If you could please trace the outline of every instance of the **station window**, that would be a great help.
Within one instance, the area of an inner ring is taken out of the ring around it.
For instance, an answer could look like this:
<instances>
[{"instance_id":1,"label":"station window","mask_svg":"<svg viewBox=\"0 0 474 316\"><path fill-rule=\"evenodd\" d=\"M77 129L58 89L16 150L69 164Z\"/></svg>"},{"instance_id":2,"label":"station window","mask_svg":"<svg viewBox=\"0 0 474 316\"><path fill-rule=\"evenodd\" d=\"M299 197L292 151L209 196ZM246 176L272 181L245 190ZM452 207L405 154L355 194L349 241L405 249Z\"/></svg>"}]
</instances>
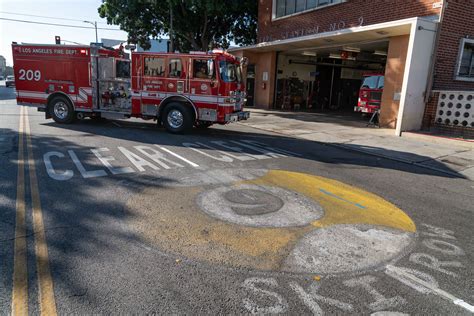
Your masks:
<instances>
[{"instance_id":1,"label":"station window","mask_svg":"<svg viewBox=\"0 0 474 316\"><path fill-rule=\"evenodd\" d=\"M318 7L322 7L327 5L339 3L343 2L345 0L274 0L275 8L274 16L277 18L313 9Z\"/></svg>"},{"instance_id":2,"label":"station window","mask_svg":"<svg viewBox=\"0 0 474 316\"><path fill-rule=\"evenodd\" d=\"M169 62L169 77L177 77L177 78L181 77L182 71L182 66L181 59L170 59Z\"/></svg>"},{"instance_id":3,"label":"station window","mask_svg":"<svg viewBox=\"0 0 474 316\"><path fill-rule=\"evenodd\" d=\"M165 63L164 58L152 57L145 57L144 60L144 74L145 76L156 77L163 77L165 74Z\"/></svg>"},{"instance_id":4,"label":"station window","mask_svg":"<svg viewBox=\"0 0 474 316\"><path fill-rule=\"evenodd\" d=\"M193 61L193 77L199 79L211 79L214 77L214 73L213 60L211 59L196 59L194 60Z\"/></svg>"},{"instance_id":5,"label":"station window","mask_svg":"<svg viewBox=\"0 0 474 316\"><path fill-rule=\"evenodd\" d=\"M460 49L458 65L457 78L455 79L462 80L474 81L474 39L468 39L464 38L461 42Z\"/></svg>"}]
</instances>

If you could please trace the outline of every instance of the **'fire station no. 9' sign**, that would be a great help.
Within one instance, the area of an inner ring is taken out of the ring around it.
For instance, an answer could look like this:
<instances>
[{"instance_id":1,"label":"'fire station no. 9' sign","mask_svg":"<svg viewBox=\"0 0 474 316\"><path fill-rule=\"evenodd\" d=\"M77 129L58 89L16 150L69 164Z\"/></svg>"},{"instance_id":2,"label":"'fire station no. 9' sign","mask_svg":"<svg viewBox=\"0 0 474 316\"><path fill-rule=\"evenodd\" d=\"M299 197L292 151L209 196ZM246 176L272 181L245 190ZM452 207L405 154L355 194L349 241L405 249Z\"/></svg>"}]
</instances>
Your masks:
<instances>
[{"instance_id":1,"label":"'fire station no. 9' sign","mask_svg":"<svg viewBox=\"0 0 474 316\"><path fill-rule=\"evenodd\" d=\"M31 70L20 69L19 72L19 80L26 80L30 81L34 80L35 81L39 81L41 78L41 72L38 70L33 71L33 70L29 69Z\"/></svg>"}]
</instances>

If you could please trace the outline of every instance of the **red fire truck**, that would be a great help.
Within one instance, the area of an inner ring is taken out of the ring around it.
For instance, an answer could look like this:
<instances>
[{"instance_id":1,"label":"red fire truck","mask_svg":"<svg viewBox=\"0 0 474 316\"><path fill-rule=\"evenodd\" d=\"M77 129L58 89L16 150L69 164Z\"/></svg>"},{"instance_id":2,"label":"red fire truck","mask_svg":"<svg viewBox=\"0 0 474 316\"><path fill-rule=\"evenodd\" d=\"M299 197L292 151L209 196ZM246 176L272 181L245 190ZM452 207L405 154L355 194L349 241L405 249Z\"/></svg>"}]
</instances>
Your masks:
<instances>
[{"instance_id":1,"label":"red fire truck","mask_svg":"<svg viewBox=\"0 0 474 316\"><path fill-rule=\"evenodd\" d=\"M369 113L373 113L380 109L381 100L383 91L384 83L384 74L378 73L368 73L364 75L364 79L360 88L359 93L358 105L354 107L355 112Z\"/></svg>"},{"instance_id":2,"label":"red fire truck","mask_svg":"<svg viewBox=\"0 0 474 316\"><path fill-rule=\"evenodd\" d=\"M193 127L207 127L213 124L223 124L247 119L250 113L243 110L246 95L241 68L245 63L236 57L223 51L203 52L192 52L188 54L131 52L131 60L123 51L94 45L87 46L23 44L12 43L12 47L18 104L34 106L45 113L46 118L52 118L59 123L70 123L77 119L82 119L87 117L96 118L120 119L133 117L156 120L170 132L177 133L186 131Z\"/></svg>"}]
</instances>

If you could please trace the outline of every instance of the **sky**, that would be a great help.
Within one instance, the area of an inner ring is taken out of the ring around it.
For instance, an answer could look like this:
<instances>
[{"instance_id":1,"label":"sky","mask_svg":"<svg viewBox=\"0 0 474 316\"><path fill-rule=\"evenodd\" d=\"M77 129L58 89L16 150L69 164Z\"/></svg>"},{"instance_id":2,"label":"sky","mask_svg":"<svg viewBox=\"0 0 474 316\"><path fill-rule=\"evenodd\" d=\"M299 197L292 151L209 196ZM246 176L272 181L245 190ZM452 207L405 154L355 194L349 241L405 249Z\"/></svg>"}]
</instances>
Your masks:
<instances>
[{"instance_id":1,"label":"sky","mask_svg":"<svg viewBox=\"0 0 474 316\"><path fill-rule=\"evenodd\" d=\"M84 44L88 44L95 41L95 32L93 25L81 22L85 20L98 22L98 27L118 29L120 27L113 25L107 25L106 20L100 18L97 9L103 1L100 0L0 0L0 55L3 55L6 59L8 66L12 66L12 61L11 42L16 42L50 44L54 44L56 35L60 36L62 40L66 40ZM127 33L122 31L99 30L98 35L99 40L103 38L125 40L127 39ZM91 29L84 29L34 24L1 20L1 18L42 22L60 24L74 25L86 27L91 27ZM20 15L15 15L10 13L45 16L54 18L35 17ZM73 19L79 21L61 20L56 18L67 19Z\"/></svg>"}]
</instances>

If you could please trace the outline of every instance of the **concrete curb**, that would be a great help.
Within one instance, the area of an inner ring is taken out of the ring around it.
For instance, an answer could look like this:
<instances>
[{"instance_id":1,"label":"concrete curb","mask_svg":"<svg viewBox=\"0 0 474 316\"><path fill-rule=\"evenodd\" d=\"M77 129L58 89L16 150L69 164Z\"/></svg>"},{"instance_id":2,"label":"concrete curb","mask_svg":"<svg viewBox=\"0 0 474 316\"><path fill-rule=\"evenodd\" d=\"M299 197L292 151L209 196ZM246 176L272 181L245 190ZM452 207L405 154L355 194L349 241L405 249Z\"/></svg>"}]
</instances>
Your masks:
<instances>
[{"instance_id":1,"label":"concrete curb","mask_svg":"<svg viewBox=\"0 0 474 316\"><path fill-rule=\"evenodd\" d=\"M410 139L428 142L444 145L451 145L455 144L457 146L463 147L469 149L474 149L474 140L455 139L434 135L425 134L421 133L407 132L402 132L402 136Z\"/></svg>"},{"instance_id":2,"label":"concrete curb","mask_svg":"<svg viewBox=\"0 0 474 316\"><path fill-rule=\"evenodd\" d=\"M270 132L284 136L294 138L302 139L306 141L310 141L325 145L328 145L337 148L365 154L390 160L400 162L407 164L412 165L423 168L442 173L458 178L467 180L474 181L474 179L470 179L458 173L448 171L435 167L425 165L411 160L399 158L392 157L390 156L354 148L353 147L345 146L344 143L339 144L335 143L328 143L314 140L310 140L296 136L280 133L272 130L268 130L256 127L243 123L237 123L239 124L259 130Z\"/></svg>"}]
</instances>

